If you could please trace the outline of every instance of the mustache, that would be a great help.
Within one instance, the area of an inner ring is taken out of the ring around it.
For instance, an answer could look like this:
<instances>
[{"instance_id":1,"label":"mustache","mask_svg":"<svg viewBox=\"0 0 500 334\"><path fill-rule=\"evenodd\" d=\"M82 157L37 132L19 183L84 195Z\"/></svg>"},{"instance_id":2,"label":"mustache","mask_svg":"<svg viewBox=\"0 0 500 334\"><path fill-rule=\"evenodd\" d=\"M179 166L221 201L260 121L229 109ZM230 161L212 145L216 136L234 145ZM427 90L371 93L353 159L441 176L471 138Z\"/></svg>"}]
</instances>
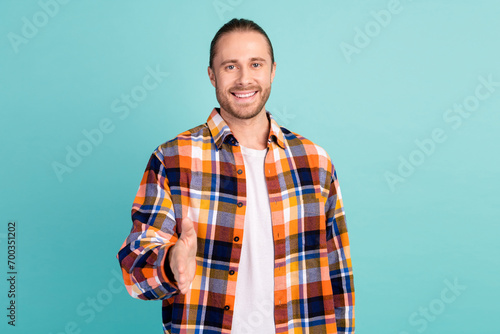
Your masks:
<instances>
[{"instance_id":1,"label":"mustache","mask_svg":"<svg viewBox=\"0 0 500 334\"><path fill-rule=\"evenodd\" d=\"M228 90L231 92L249 91L261 91L261 87L259 86L253 86L243 87L240 86L236 87L232 87Z\"/></svg>"}]
</instances>

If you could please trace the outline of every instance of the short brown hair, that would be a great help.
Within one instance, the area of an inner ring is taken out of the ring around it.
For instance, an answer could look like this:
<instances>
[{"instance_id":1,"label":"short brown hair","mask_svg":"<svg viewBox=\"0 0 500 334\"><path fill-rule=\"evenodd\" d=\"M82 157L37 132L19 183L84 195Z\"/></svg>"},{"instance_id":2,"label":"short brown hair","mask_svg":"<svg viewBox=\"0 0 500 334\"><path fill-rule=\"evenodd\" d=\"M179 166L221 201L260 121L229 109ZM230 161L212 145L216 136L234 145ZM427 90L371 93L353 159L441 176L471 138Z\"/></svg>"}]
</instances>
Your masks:
<instances>
[{"instance_id":1,"label":"short brown hair","mask_svg":"<svg viewBox=\"0 0 500 334\"><path fill-rule=\"evenodd\" d=\"M267 41L269 46L272 63L274 63L274 54L272 45L270 40L268 36L264 30L260 26L254 22L250 20L244 19L238 19L234 18L228 22L221 27L215 35L211 43L210 47L210 51L209 66L213 69L213 59L215 55L216 51L216 46L219 39L225 34L237 31L254 31L261 34L265 37Z\"/></svg>"}]
</instances>

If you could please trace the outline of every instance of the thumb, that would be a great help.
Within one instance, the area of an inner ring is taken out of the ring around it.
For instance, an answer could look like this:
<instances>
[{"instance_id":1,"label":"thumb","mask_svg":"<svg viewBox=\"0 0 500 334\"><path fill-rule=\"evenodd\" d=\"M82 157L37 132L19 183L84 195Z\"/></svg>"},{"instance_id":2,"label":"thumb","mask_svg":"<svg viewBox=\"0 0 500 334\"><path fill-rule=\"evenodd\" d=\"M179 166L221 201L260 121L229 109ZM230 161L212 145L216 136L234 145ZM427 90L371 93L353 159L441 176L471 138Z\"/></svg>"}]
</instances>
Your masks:
<instances>
[{"instance_id":1,"label":"thumb","mask_svg":"<svg viewBox=\"0 0 500 334\"><path fill-rule=\"evenodd\" d=\"M194 225L191 219L186 217L187 218L183 218L181 225L181 238L189 238L196 237L196 232L194 228Z\"/></svg>"}]
</instances>

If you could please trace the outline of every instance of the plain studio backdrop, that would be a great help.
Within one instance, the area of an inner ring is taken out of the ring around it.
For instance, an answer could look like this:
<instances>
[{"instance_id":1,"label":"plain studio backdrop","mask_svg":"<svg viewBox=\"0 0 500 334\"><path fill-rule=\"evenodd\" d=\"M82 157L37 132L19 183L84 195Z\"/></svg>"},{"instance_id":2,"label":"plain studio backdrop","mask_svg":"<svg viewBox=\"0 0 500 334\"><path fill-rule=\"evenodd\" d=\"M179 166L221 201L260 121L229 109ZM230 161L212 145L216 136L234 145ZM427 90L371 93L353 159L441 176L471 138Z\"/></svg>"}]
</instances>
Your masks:
<instances>
[{"instance_id":1,"label":"plain studio backdrop","mask_svg":"<svg viewBox=\"0 0 500 334\"><path fill-rule=\"evenodd\" d=\"M15 298L8 297L10 281L0 279L1 331L16 333L161 333L161 302L134 300L124 289L116 254L131 228L130 208L149 156L157 146L181 132L204 122L217 102L207 74L210 41L220 27L232 17L253 19L267 31L275 50L277 73L267 107L279 123L323 146L333 159L341 186L349 230L356 296L356 327L358 333L498 333L500 257L498 245L499 226L500 60L500 3L495 0L471 1L420 0L362 1L264 1L236 0L196 1L72 1L52 0L24 1L2 0L0 4L1 217L0 244L1 277L8 277L8 222L16 221ZM8 324L11 301L15 301L15 328Z\"/></svg>"}]
</instances>

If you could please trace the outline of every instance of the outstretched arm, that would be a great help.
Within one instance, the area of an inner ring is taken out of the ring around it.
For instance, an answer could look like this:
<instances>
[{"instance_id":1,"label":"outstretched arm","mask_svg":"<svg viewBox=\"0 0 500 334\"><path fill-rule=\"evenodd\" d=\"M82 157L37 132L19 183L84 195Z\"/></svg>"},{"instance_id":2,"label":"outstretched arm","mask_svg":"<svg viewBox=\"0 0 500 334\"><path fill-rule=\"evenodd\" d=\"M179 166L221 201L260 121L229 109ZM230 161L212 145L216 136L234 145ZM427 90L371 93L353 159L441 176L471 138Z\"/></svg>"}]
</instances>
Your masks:
<instances>
[{"instance_id":1,"label":"outstretched arm","mask_svg":"<svg viewBox=\"0 0 500 334\"><path fill-rule=\"evenodd\" d=\"M132 207L132 229L122 246L117 256L121 266L125 284L127 290L132 297L140 299L163 299L168 298L179 292L183 293L187 292L195 271L196 263L192 253L196 254L196 235L191 220L183 221L182 227L187 229L186 233L182 233L179 240L171 196L162 155L156 151L150 158ZM182 242L177 245L178 240Z\"/></svg>"}]
</instances>

